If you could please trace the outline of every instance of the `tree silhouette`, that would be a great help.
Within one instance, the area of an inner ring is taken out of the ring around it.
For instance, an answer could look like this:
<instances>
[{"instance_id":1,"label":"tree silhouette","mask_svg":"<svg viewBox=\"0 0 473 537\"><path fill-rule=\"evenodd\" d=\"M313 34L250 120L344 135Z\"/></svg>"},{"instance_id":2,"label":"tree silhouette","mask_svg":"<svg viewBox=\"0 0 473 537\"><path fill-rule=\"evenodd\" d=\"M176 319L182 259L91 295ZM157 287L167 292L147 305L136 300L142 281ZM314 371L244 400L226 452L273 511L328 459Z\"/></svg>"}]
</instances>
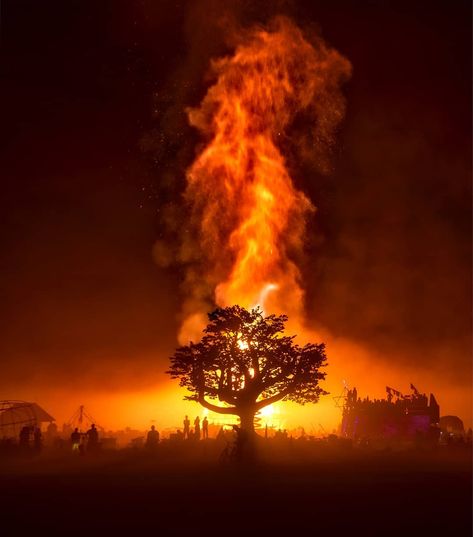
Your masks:
<instances>
[{"instance_id":1,"label":"tree silhouette","mask_svg":"<svg viewBox=\"0 0 473 537\"><path fill-rule=\"evenodd\" d=\"M190 393L185 399L196 401L209 410L223 414L239 415L242 429L254 433L254 415L266 406L281 400L294 401L301 404L316 403L321 395L327 394L319 385L319 381L325 378L326 374L318 369L326 365L325 344L310 344L301 347L294 342L295 336L283 335L287 315L270 315L265 317L259 308L248 310L238 306L217 309L208 315L210 322L204 330L202 341L178 348L171 358L171 367L167 372L171 377L180 379L180 386L187 388Z\"/></svg>"}]
</instances>

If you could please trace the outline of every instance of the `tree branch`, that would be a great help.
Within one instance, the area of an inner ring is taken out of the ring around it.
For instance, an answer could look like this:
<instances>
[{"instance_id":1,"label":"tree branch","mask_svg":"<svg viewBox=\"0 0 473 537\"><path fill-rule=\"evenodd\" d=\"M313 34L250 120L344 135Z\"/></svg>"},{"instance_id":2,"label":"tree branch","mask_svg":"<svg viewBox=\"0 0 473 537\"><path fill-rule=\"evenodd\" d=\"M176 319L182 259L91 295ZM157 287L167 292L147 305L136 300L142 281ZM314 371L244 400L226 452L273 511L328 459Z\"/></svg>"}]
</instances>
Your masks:
<instances>
[{"instance_id":1,"label":"tree branch","mask_svg":"<svg viewBox=\"0 0 473 537\"><path fill-rule=\"evenodd\" d=\"M221 407L217 405L215 405L205 400L205 398L203 395L199 395L198 401L201 405L209 410L217 413L226 414L235 414L236 408L234 407Z\"/></svg>"},{"instance_id":2,"label":"tree branch","mask_svg":"<svg viewBox=\"0 0 473 537\"><path fill-rule=\"evenodd\" d=\"M256 405L256 409L259 410L282 399L286 396L291 392L292 387L286 389L279 393L275 395L257 402Z\"/></svg>"}]
</instances>

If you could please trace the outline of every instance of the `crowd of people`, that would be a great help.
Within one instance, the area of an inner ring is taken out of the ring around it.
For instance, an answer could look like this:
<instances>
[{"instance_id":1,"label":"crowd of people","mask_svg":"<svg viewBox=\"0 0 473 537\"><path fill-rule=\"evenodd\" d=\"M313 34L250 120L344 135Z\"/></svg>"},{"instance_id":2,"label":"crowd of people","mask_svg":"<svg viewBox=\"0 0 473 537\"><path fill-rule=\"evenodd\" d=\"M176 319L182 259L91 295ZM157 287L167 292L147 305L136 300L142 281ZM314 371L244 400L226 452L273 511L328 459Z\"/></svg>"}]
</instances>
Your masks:
<instances>
[{"instance_id":1,"label":"crowd of people","mask_svg":"<svg viewBox=\"0 0 473 537\"><path fill-rule=\"evenodd\" d=\"M98 453L103 450L110 449L111 445L107 442L116 438L107 438L102 428L100 435L97 427L93 422L87 431L83 432L77 427L61 438L58 434L56 425L52 422L44 433L45 445L63 449L69 449L74 454L82 455ZM221 462L241 459L242 454L249 451L252 443L248 441L247 432L237 425L233 425L231 431L221 426L219 431L212 429L212 436L219 445L226 446L221 455ZM209 423L206 416L202 419L198 416L194 419L192 425L188 415L183 418L182 427L168 436L171 443L175 441L190 446L209 438ZM23 426L20 431L18 439L14 444L3 441L1 447L5 453L8 446L12 452L18 450L23 453L37 454L41 452L43 447L43 435L39 426ZM352 408L367 409L377 415L381 409L381 415L386 415L385 407L397 408L390 401L378 400L360 399L355 392L350 392L348 402ZM127 447L134 448L144 448L150 451L157 451L162 439L155 425L152 425L145 435L130 441ZM294 439L286 430L272 430L271 437L274 442L284 443ZM447 435L443 443L453 443L453 435ZM465 435L465 441L471 443L471 430ZM264 438L268 440L268 427L264 431ZM307 439L303 430L302 435L294 438ZM250 458L252 453L246 453L246 458Z\"/></svg>"},{"instance_id":2,"label":"crowd of people","mask_svg":"<svg viewBox=\"0 0 473 537\"><path fill-rule=\"evenodd\" d=\"M33 451L38 453L41 452L43 443L42 442L42 434L41 429L37 426L23 426L20 432L19 437L19 444L20 450L24 452L33 450Z\"/></svg>"},{"instance_id":3,"label":"crowd of people","mask_svg":"<svg viewBox=\"0 0 473 537\"><path fill-rule=\"evenodd\" d=\"M86 452L94 453L100 448L99 435L96 425L92 424L90 429L84 433L80 432L78 428L74 429L70 436L70 442L72 451L82 454ZM191 429L191 423L187 414L183 421L183 429L178 429L173 438L192 441L193 440L209 439L209 425L207 417L202 420L197 416L194 421L194 427ZM152 450L159 445L160 439L160 435L154 424L152 425L146 436L145 448ZM20 444L21 442L21 433L20 435ZM41 433L38 428L39 434Z\"/></svg>"},{"instance_id":4,"label":"crowd of people","mask_svg":"<svg viewBox=\"0 0 473 537\"><path fill-rule=\"evenodd\" d=\"M196 440L204 439L208 439L208 420L206 416L202 421L202 428L201 425L200 418L197 416L194 421L194 427L192 430L190 427L190 421L187 415L186 415L183 422L183 430L182 435L183 439ZM178 429L178 434L180 431Z\"/></svg>"},{"instance_id":5,"label":"crowd of people","mask_svg":"<svg viewBox=\"0 0 473 537\"><path fill-rule=\"evenodd\" d=\"M69 443L72 452L82 455L99 451L104 440L99 438L99 430L93 422L87 432L83 432L76 426L66 439ZM192 427L188 416L186 415L183 421L183 428L177 430L177 432L171 436L175 439L194 441L209 439L209 423L206 416L202 420L197 416L194 421ZM41 452L43 445L43 434L39 426L30 426L26 425L21 428L16 445L24 452ZM152 450L158 446L160 442L160 435L154 424L146 434L145 447ZM61 440L55 423L51 423L48 427L45 436L47 445L54 445L54 441ZM8 445L14 446L14 440L10 438ZM5 438L2 444L7 444Z\"/></svg>"}]
</instances>

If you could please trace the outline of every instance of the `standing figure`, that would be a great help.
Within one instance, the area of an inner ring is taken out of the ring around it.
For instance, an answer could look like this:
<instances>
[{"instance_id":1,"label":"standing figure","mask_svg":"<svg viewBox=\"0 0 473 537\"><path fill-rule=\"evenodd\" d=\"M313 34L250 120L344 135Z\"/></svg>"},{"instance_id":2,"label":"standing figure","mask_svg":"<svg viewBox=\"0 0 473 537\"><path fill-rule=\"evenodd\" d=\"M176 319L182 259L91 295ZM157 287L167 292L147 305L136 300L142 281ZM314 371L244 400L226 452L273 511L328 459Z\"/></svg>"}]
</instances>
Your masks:
<instances>
[{"instance_id":1,"label":"standing figure","mask_svg":"<svg viewBox=\"0 0 473 537\"><path fill-rule=\"evenodd\" d=\"M98 432L95 425L96 424L92 424L90 429L86 432L88 440L87 445L87 450L91 452L95 452L98 450L99 444L98 439L99 441Z\"/></svg>"},{"instance_id":2,"label":"standing figure","mask_svg":"<svg viewBox=\"0 0 473 537\"><path fill-rule=\"evenodd\" d=\"M202 423L202 427L203 439L208 439L208 421L207 416L205 416Z\"/></svg>"},{"instance_id":3,"label":"standing figure","mask_svg":"<svg viewBox=\"0 0 473 537\"><path fill-rule=\"evenodd\" d=\"M71 433L70 438L72 446L72 452L79 451L79 449L81 439L81 435L78 429L79 428L75 428L73 432Z\"/></svg>"},{"instance_id":4,"label":"standing figure","mask_svg":"<svg viewBox=\"0 0 473 537\"><path fill-rule=\"evenodd\" d=\"M200 433L201 435L200 426L200 417L199 419L198 415L194 421L194 439L196 440L200 440Z\"/></svg>"},{"instance_id":5,"label":"standing figure","mask_svg":"<svg viewBox=\"0 0 473 537\"><path fill-rule=\"evenodd\" d=\"M152 425L150 430L147 435L146 447L152 450L156 449L157 446L159 442L159 432L156 430L154 425Z\"/></svg>"},{"instance_id":6,"label":"standing figure","mask_svg":"<svg viewBox=\"0 0 473 537\"><path fill-rule=\"evenodd\" d=\"M184 439L189 439L190 423L190 421L187 415L186 415L183 423L184 427L183 432Z\"/></svg>"}]
</instances>

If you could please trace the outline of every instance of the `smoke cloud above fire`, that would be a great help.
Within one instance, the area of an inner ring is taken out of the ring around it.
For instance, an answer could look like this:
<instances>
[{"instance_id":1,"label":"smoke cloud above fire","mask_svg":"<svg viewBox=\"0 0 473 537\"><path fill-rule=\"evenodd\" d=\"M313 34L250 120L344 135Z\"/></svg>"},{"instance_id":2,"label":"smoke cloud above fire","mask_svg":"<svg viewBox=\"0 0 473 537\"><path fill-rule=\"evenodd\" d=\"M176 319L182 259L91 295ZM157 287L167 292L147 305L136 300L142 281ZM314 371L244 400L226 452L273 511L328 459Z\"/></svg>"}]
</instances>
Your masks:
<instances>
[{"instance_id":1,"label":"smoke cloud above fire","mask_svg":"<svg viewBox=\"0 0 473 537\"><path fill-rule=\"evenodd\" d=\"M208 312L212 307L239 304L247 308L259 305L269 312L287 313L293 322L302 322L304 287L296 260L303 254L306 222L315 210L313 202L294 185L284 149L292 135L297 139L296 151L309 148L319 170L325 171L334 140L335 130L344 116L345 102L341 87L351 74L350 62L314 34L309 41L295 24L285 17L277 17L266 28L258 27L233 32L234 50L231 55L212 60L210 69L211 85L199 106L188 110L189 123L201 132L204 143L186 174L187 184L184 197L190 213L190 225L183 235L179 257L187 266L184 287L184 318L179 337L181 342L199 338ZM297 135L291 129L298 121L306 128Z\"/></svg>"}]
</instances>

